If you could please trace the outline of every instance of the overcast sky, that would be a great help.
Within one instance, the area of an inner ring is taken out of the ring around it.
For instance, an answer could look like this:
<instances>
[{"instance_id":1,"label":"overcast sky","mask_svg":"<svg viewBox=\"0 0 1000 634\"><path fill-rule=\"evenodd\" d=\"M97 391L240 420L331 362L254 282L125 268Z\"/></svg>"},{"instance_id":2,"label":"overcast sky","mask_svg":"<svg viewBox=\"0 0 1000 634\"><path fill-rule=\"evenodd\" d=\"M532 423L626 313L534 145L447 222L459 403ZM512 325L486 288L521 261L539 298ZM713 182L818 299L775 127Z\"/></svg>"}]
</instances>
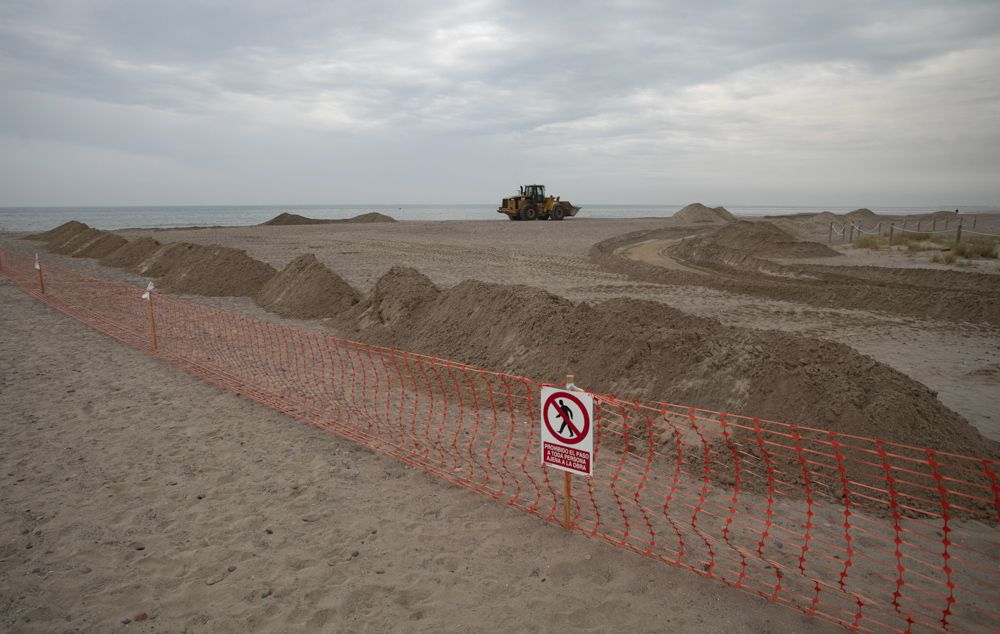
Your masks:
<instances>
[{"instance_id":1,"label":"overcast sky","mask_svg":"<svg viewBox=\"0 0 1000 634\"><path fill-rule=\"evenodd\" d=\"M491 202L525 182L545 182L551 191L575 201L648 204L684 203L860 206L1000 204L1000 1L977 2L627 1L616 2L366 1L0 0L0 206L33 205L421 203Z\"/></svg>"}]
</instances>

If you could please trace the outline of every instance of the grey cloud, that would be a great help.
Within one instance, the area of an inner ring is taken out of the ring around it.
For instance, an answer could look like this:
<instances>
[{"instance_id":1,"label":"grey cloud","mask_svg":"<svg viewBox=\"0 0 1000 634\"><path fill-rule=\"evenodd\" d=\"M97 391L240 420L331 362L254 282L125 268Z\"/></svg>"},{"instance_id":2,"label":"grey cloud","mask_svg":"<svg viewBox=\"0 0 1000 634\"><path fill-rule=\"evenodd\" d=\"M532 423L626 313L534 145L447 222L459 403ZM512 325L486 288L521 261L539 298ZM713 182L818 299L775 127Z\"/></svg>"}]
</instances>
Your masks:
<instances>
[{"instance_id":1,"label":"grey cloud","mask_svg":"<svg viewBox=\"0 0 1000 634\"><path fill-rule=\"evenodd\" d=\"M435 167L458 171L469 185L457 190L452 201L482 198L472 183L493 185L473 170L488 165L510 179L525 171L578 182L602 199L594 177L616 173L634 202L671 195L664 172L710 188L712 179L700 177L709 165L731 165L733 184L752 171L757 179L786 180L753 164L754 157L807 152L797 165L824 172L850 163L849 153L870 152L899 165L929 138L929 127L942 126L958 154L997 165L1000 129L979 113L996 112L998 94L974 83L979 74L1000 63L1000 9L992 2L718 2L492 2L169 2L96 0L92 2L10 2L0 5L0 135L50 149L54 144L151 157L145 170L156 170L156 157L183 167L170 172L169 179L190 179L193 168L262 174L266 166L308 189L308 195L337 198L344 187L309 183L293 175L313 173L313 162L344 166L363 181L363 169L398 172L399 199L434 189L417 178L431 178ZM1000 196L994 185L976 181L976 196ZM855 188L869 189L864 174L855 174ZM257 168L241 159L248 155L261 157ZM733 193L760 191L745 183ZM800 173L800 182L813 182L812 173ZM909 100L934 104L918 110Z\"/></svg>"}]
</instances>

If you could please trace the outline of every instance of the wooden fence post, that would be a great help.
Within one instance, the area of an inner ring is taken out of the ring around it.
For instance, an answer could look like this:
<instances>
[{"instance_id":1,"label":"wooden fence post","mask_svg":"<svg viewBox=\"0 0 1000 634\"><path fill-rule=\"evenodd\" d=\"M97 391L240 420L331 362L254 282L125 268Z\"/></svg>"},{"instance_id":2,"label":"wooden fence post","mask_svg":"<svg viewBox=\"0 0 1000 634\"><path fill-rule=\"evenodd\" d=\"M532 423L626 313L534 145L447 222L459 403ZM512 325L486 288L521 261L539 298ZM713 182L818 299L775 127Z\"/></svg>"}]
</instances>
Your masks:
<instances>
[{"instance_id":1,"label":"wooden fence post","mask_svg":"<svg viewBox=\"0 0 1000 634\"><path fill-rule=\"evenodd\" d=\"M38 276L39 280L40 290L43 295L47 292L45 290L44 278L42 270L38 256L37 252L35 255L35 262L34 267L38 272Z\"/></svg>"},{"instance_id":2,"label":"wooden fence post","mask_svg":"<svg viewBox=\"0 0 1000 634\"><path fill-rule=\"evenodd\" d=\"M564 471L564 495L563 522L565 530L569 531L572 527L571 515L572 499L572 474L568 471ZM566 380L566 389L573 389L575 379L574 375L567 375Z\"/></svg>"},{"instance_id":3,"label":"wooden fence post","mask_svg":"<svg viewBox=\"0 0 1000 634\"><path fill-rule=\"evenodd\" d=\"M153 294L154 286L153 282L149 282L145 291L142 295L142 299L147 301L147 313L150 326L152 348L153 352L157 352L158 348L157 334L153 303Z\"/></svg>"}]
</instances>

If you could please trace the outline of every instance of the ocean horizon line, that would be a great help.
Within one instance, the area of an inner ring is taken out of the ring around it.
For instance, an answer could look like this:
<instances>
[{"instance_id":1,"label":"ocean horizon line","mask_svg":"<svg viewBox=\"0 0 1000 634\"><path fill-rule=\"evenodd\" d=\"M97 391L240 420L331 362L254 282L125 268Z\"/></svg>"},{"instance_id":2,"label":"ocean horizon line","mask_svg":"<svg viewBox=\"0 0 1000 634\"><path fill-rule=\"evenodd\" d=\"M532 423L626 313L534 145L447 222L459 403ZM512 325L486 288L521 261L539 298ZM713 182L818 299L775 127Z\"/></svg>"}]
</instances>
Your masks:
<instances>
[{"instance_id":1,"label":"ocean horizon line","mask_svg":"<svg viewBox=\"0 0 1000 634\"><path fill-rule=\"evenodd\" d=\"M93 206L73 205L44 207L16 206L0 207L0 230L11 232L47 230L70 220L77 220L99 229L170 228L201 226L248 226L260 224L282 213L296 213L322 219L342 219L365 213L381 212L401 221L503 221L507 217L497 213L497 203L431 204L403 203L369 203L365 204L265 204L243 205L143 205ZM737 217L775 216L824 212L844 213L863 208L889 215L906 215L955 210L949 205L896 206L770 205L731 205L722 205ZM669 218L686 205L677 204L621 204L580 202L580 219ZM965 214L998 213L1000 207L983 205L959 205L958 209Z\"/></svg>"}]
</instances>

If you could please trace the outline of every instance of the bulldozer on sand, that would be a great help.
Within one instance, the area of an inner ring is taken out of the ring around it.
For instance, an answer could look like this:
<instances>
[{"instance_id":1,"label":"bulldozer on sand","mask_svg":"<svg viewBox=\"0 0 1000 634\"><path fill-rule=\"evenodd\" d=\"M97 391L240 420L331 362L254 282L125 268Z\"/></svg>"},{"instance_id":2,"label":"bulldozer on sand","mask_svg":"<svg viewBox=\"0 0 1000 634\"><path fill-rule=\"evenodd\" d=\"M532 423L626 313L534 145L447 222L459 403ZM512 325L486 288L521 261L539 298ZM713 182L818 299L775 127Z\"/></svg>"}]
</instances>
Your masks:
<instances>
[{"instance_id":1,"label":"bulldozer on sand","mask_svg":"<svg viewBox=\"0 0 1000 634\"><path fill-rule=\"evenodd\" d=\"M533 184L521 186L519 194L503 199L501 205L497 211L506 215L512 220L562 220L568 216L575 216L580 209L567 201L561 201L560 197L546 196L544 185Z\"/></svg>"}]
</instances>

